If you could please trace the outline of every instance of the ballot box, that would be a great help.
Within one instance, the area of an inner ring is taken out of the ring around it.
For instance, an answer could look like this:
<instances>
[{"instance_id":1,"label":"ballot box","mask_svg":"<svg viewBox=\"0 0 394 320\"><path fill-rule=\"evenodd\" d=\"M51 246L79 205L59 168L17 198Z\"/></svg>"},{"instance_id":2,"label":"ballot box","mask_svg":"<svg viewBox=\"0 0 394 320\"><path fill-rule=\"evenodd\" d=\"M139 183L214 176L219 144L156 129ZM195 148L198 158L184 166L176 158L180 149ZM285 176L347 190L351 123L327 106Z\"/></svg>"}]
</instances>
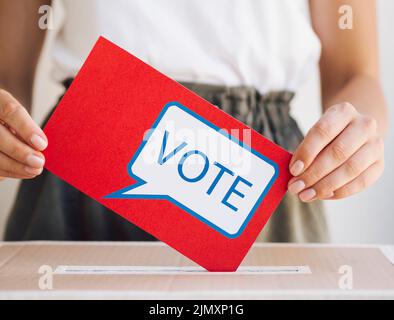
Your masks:
<instances>
[{"instance_id":1,"label":"ballot box","mask_svg":"<svg viewBox=\"0 0 394 320\"><path fill-rule=\"evenodd\" d=\"M1 242L0 247L0 299L7 299L376 299L394 299L394 246L366 246L302 244L255 244L250 251L237 271L232 273L220 272L211 273L206 271L170 247L160 242Z\"/></svg>"}]
</instances>

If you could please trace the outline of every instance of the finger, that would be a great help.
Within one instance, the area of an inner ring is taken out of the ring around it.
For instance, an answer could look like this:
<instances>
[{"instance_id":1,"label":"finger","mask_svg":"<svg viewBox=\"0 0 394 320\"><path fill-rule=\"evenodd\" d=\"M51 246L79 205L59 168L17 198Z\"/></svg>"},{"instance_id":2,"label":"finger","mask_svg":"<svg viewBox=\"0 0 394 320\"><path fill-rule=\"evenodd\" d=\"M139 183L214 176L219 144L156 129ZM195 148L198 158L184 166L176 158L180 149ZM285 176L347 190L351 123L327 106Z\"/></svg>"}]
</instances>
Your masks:
<instances>
[{"instance_id":1,"label":"finger","mask_svg":"<svg viewBox=\"0 0 394 320\"><path fill-rule=\"evenodd\" d=\"M48 143L46 137L44 133L41 129L32 119L25 108L20 105L20 103L7 92L3 90L0 90L0 119L6 123L10 127L27 143L37 150L42 151L46 148Z\"/></svg>"},{"instance_id":2,"label":"finger","mask_svg":"<svg viewBox=\"0 0 394 320\"><path fill-rule=\"evenodd\" d=\"M375 183L384 171L384 162L380 161L375 163L371 166L355 179L339 189L335 191L333 197L330 198L330 200L339 199L345 198L360 192Z\"/></svg>"},{"instance_id":3,"label":"finger","mask_svg":"<svg viewBox=\"0 0 394 320\"><path fill-rule=\"evenodd\" d=\"M292 186L295 180L302 181L304 189L313 185L340 166L365 144L371 135L376 134L376 121L370 117L360 117L359 119L350 123L347 128L320 153L306 171L299 176L291 180L289 184L289 190L293 193L298 193L302 190L295 190Z\"/></svg>"},{"instance_id":4,"label":"finger","mask_svg":"<svg viewBox=\"0 0 394 320\"><path fill-rule=\"evenodd\" d=\"M13 159L2 153L0 153L0 167L2 171L21 176L36 176L42 173L43 169L32 168L21 163ZM0 172L0 176L4 176L1 174Z\"/></svg>"},{"instance_id":5,"label":"finger","mask_svg":"<svg viewBox=\"0 0 394 320\"><path fill-rule=\"evenodd\" d=\"M40 152L36 151L32 148L24 143L12 134L7 128L0 124L0 142L1 140L0 148L0 152L5 154L17 161L33 168L43 168L45 162L44 157Z\"/></svg>"},{"instance_id":6,"label":"finger","mask_svg":"<svg viewBox=\"0 0 394 320\"><path fill-rule=\"evenodd\" d=\"M369 142L361 147L352 157L338 168L318 182L309 189L313 189L315 194L314 199L327 199L332 197L335 191L339 189L356 178L366 170L379 159L383 155L384 149L382 139L378 138L373 141ZM308 195L309 193L313 194L313 191L308 191L307 189L299 194L300 199L304 201L312 200L306 198L304 194Z\"/></svg>"},{"instance_id":7,"label":"finger","mask_svg":"<svg viewBox=\"0 0 394 320\"><path fill-rule=\"evenodd\" d=\"M295 176L302 174L311 164L317 156L331 141L343 131L355 116L357 113L354 107L348 103L341 103L328 109L318 122L311 128L295 152L290 163L290 172Z\"/></svg>"},{"instance_id":8,"label":"finger","mask_svg":"<svg viewBox=\"0 0 394 320\"><path fill-rule=\"evenodd\" d=\"M35 175L19 175L14 173L1 170L0 171L0 176L1 174L0 181L2 181L6 179L6 178L19 179L32 179L36 177Z\"/></svg>"}]
</instances>

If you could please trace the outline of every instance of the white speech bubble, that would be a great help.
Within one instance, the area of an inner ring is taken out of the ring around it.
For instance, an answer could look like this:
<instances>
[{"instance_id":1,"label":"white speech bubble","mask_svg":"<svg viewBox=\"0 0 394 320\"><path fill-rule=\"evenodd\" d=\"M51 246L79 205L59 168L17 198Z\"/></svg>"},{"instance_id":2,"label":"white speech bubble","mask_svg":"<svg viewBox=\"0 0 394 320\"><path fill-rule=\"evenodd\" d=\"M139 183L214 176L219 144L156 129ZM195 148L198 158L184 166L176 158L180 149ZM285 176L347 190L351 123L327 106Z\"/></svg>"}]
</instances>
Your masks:
<instances>
[{"instance_id":1,"label":"white speech bubble","mask_svg":"<svg viewBox=\"0 0 394 320\"><path fill-rule=\"evenodd\" d=\"M106 198L121 198L165 199L170 201L227 237L234 238L241 234L278 175L278 167L273 161L260 154L247 145L241 142L179 103L173 102L166 105L128 165L128 170L131 177L137 180L136 184L106 196Z\"/></svg>"}]
</instances>

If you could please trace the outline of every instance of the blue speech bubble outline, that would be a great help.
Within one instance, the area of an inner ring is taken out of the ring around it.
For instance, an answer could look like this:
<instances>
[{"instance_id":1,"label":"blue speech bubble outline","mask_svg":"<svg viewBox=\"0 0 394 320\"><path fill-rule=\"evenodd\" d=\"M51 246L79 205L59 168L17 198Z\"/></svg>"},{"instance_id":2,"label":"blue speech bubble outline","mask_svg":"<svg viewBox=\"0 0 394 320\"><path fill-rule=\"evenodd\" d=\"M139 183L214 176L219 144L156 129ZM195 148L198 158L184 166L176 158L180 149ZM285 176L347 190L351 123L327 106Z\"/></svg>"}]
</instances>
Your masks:
<instances>
[{"instance_id":1,"label":"blue speech bubble outline","mask_svg":"<svg viewBox=\"0 0 394 320\"><path fill-rule=\"evenodd\" d=\"M236 138L208 121L199 115L178 102L170 102L166 104L153 124L151 128L129 163L127 169L129 176L136 180L136 183L131 186L121 189L103 197L106 199L154 199L167 200L171 202L196 218L205 223L223 235L231 239L239 237L247 225L248 223L279 175L279 167L275 162L261 154ZM124 194L124 192L137 188L147 183L132 172L132 166L139 156L154 130L155 130L163 117L170 107L177 107L203 123L250 152L269 164L274 168L275 173L263 191L243 223L239 229L235 234L231 234L220 228L194 211L168 195L162 195L142 194L136 195Z\"/></svg>"}]
</instances>

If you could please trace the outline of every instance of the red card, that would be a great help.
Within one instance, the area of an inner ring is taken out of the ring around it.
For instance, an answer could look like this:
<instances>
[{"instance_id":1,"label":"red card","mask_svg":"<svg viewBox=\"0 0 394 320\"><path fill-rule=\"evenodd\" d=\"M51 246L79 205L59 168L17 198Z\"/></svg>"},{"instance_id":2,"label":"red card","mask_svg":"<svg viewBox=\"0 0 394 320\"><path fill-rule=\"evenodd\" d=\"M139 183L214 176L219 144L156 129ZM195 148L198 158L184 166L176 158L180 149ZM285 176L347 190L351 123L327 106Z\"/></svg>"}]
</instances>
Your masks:
<instances>
[{"instance_id":1,"label":"red card","mask_svg":"<svg viewBox=\"0 0 394 320\"><path fill-rule=\"evenodd\" d=\"M45 152L47 169L97 201L169 245L210 271L235 271L285 193L290 175L287 168L292 155L211 104L104 38L100 38L44 129L49 141L49 146Z\"/></svg>"}]
</instances>

